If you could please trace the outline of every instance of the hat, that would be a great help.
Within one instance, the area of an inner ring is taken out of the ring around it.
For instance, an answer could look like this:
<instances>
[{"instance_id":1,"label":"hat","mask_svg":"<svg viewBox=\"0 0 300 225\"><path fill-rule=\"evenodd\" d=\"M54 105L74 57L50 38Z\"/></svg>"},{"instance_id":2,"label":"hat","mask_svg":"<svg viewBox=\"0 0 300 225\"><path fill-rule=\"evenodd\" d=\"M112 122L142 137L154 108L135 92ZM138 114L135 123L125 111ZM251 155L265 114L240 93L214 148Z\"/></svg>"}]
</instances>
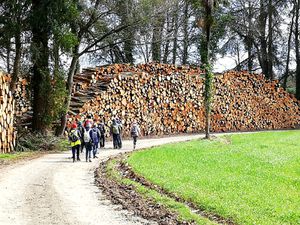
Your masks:
<instances>
[{"instance_id":1,"label":"hat","mask_svg":"<svg viewBox=\"0 0 300 225\"><path fill-rule=\"evenodd\" d=\"M85 127L90 128L91 128L91 124L88 120L85 125Z\"/></svg>"},{"instance_id":2,"label":"hat","mask_svg":"<svg viewBox=\"0 0 300 225\"><path fill-rule=\"evenodd\" d=\"M77 128L77 124L75 123L73 123L71 127L72 129L76 129Z\"/></svg>"}]
</instances>

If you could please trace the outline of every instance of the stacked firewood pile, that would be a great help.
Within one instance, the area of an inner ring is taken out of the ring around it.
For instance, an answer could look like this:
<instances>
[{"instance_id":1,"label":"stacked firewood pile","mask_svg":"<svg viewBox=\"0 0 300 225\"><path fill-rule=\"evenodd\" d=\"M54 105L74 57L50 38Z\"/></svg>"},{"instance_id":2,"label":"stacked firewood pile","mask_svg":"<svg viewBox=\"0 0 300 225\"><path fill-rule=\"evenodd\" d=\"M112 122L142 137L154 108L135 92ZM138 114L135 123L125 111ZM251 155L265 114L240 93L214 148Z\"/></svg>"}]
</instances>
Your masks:
<instances>
[{"instance_id":1,"label":"stacked firewood pile","mask_svg":"<svg viewBox=\"0 0 300 225\"><path fill-rule=\"evenodd\" d=\"M14 92L14 97L16 105L15 108L15 114L18 118L20 117L24 117L24 115L32 110L31 104L29 98L30 96L28 88L28 80L25 78L19 78L16 84L16 88Z\"/></svg>"},{"instance_id":2,"label":"stacked firewood pile","mask_svg":"<svg viewBox=\"0 0 300 225\"><path fill-rule=\"evenodd\" d=\"M300 123L300 102L292 95L288 93L279 85L278 81L267 81L263 75L251 74L247 72L236 72L232 71L220 76L216 77L216 93L214 103L214 108L212 118L212 127L214 131L243 131L264 130L275 129L296 128Z\"/></svg>"},{"instance_id":3,"label":"stacked firewood pile","mask_svg":"<svg viewBox=\"0 0 300 225\"><path fill-rule=\"evenodd\" d=\"M10 92L9 84L10 86L11 77L0 72L0 153L7 153L13 151L15 144L16 135L14 131L14 112L15 102L11 90Z\"/></svg>"},{"instance_id":4,"label":"stacked firewood pile","mask_svg":"<svg viewBox=\"0 0 300 225\"><path fill-rule=\"evenodd\" d=\"M71 110L77 119L93 113L96 121L102 119L107 123L114 117L121 118L124 128L125 136L129 136L129 127L134 119L138 120L144 135L159 135L186 132L204 132L204 101L203 94L204 86L201 72L198 68L180 67L169 65L151 63L136 66L124 65L112 65L86 71L80 76L87 78L82 82L77 78L72 99ZM215 95L212 119L212 130L217 132L226 131L243 131L290 128L297 126L300 122L299 102L293 97L280 88L277 82L269 82L261 75L250 74L246 72L230 72L217 76L215 80ZM75 118L71 116L70 122Z\"/></svg>"}]
</instances>

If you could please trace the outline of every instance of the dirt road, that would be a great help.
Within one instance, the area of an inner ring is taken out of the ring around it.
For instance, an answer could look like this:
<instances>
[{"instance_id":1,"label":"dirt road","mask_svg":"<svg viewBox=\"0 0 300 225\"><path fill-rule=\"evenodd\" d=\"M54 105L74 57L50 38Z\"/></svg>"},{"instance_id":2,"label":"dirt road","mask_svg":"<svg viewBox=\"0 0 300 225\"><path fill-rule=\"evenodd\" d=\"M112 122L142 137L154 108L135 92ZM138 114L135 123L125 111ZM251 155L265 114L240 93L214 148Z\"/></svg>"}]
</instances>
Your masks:
<instances>
[{"instance_id":1,"label":"dirt road","mask_svg":"<svg viewBox=\"0 0 300 225\"><path fill-rule=\"evenodd\" d=\"M83 154L80 162L73 163L70 157L71 153L52 154L44 156L41 158L19 164L0 170L0 225L51 225L113 225L156 224L133 216L129 212L120 210L119 206L112 205L109 201L106 200L101 192L94 184L94 172L100 160L104 160L108 157L126 151L132 150L132 141L124 141L122 151L110 149L104 149L99 154L99 159L95 160L91 163L85 162ZM202 135L186 136L155 139L138 140L138 147L142 148L154 146L172 142L184 141L204 137ZM107 143L107 147L113 146L111 143Z\"/></svg>"}]
</instances>

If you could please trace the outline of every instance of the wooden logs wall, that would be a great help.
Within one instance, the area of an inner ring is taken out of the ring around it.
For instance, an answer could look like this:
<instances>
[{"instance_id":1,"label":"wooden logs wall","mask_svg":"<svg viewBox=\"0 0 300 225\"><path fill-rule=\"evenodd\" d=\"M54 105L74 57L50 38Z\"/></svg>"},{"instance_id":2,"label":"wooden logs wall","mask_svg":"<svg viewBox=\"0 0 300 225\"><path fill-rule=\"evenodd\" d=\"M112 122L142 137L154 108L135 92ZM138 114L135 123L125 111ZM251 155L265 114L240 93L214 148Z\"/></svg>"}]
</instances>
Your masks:
<instances>
[{"instance_id":1,"label":"wooden logs wall","mask_svg":"<svg viewBox=\"0 0 300 225\"><path fill-rule=\"evenodd\" d=\"M135 66L123 65L114 65L87 70L75 77L75 84L71 107L72 116L70 122L76 118L82 118L91 112L94 116L96 121L103 118L108 125L113 116L121 118L124 126L125 136L129 136L129 128L134 118L138 120L144 135L162 135L191 132L204 132L204 126L203 75L198 68L182 67L152 63ZM231 131L246 131L293 128L300 124L300 116L299 103L294 97L283 90L276 81L270 82L266 80L263 75L251 74L244 72L229 72L215 77L215 94L212 116L212 130L216 132Z\"/></svg>"},{"instance_id":2,"label":"wooden logs wall","mask_svg":"<svg viewBox=\"0 0 300 225\"><path fill-rule=\"evenodd\" d=\"M15 102L11 92L9 88L9 84L11 79L9 75L6 75L1 72L0 73L0 135L0 153L7 153L13 151L15 145L16 135L15 131L14 130L14 113Z\"/></svg>"}]
</instances>

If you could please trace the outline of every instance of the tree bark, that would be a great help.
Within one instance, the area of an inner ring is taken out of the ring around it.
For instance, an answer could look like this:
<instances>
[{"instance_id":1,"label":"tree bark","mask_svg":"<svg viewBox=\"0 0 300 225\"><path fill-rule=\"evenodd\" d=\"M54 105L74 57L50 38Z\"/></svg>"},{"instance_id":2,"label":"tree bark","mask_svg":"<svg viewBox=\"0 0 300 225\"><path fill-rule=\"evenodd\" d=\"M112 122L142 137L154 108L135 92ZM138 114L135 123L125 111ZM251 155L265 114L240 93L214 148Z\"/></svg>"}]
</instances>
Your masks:
<instances>
[{"instance_id":1,"label":"tree bark","mask_svg":"<svg viewBox=\"0 0 300 225\"><path fill-rule=\"evenodd\" d=\"M7 73L9 73L10 75L11 71L10 59L11 47L11 41L9 40L7 40L6 49L6 67Z\"/></svg>"},{"instance_id":2,"label":"tree bark","mask_svg":"<svg viewBox=\"0 0 300 225\"><path fill-rule=\"evenodd\" d=\"M162 38L162 34L164 23L164 17L161 12L157 17L154 22L153 25L153 30L151 47L152 53L152 61L159 62L161 62L161 48Z\"/></svg>"},{"instance_id":3,"label":"tree bark","mask_svg":"<svg viewBox=\"0 0 300 225\"><path fill-rule=\"evenodd\" d=\"M61 118L61 122L60 126L57 130L57 136L62 136L64 133L65 127L66 127L68 111L70 104L72 91L73 85L73 79L77 66L77 65L79 58L79 45L76 45L74 48L72 61L71 62L68 73L67 85L66 90L67 88L67 97L65 101L65 105L66 111L62 116Z\"/></svg>"},{"instance_id":4,"label":"tree bark","mask_svg":"<svg viewBox=\"0 0 300 225\"><path fill-rule=\"evenodd\" d=\"M295 43L296 61L296 98L299 99L300 99L300 51L299 46L300 48L299 41L299 18L300 4L300 0L294 0L294 2L296 6L295 26Z\"/></svg>"},{"instance_id":5,"label":"tree bark","mask_svg":"<svg viewBox=\"0 0 300 225\"><path fill-rule=\"evenodd\" d=\"M188 17L189 9L189 3L187 2L185 3L184 12L183 30L184 37L183 42L183 49L182 60L182 64L187 64L188 60L188 52L189 40L188 27L188 23L189 15Z\"/></svg>"},{"instance_id":6,"label":"tree bark","mask_svg":"<svg viewBox=\"0 0 300 225\"><path fill-rule=\"evenodd\" d=\"M259 24L259 28L260 36L259 34L260 46L260 65L262 69L263 74L270 80L268 68L269 70L268 61L268 57L267 50L268 44L267 46L266 32L266 28L267 14L265 10L266 5L265 4L265 0L260 0L260 7Z\"/></svg>"},{"instance_id":7,"label":"tree bark","mask_svg":"<svg viewBox=\"0 0 300 225\"><path fill-rule=\"evenodd\" d=\"M51 89L49 68L49 64L48 59L49 59L48 38L49 40L48 31L47 4L40 0L32 0L32 8L34 16L31 22L32 28L32 43L33 57L32 55L33 63L33 78L32 82L33 90L33 112L32 127L34 131L44 134L46 133L51 123L50 119L49 110L49 97Z\"/></svg>"},{"instance_id":8,"label":"tree bark","mask_svg":"<svg viewBox=\"0 0 300 225\"><path fill-rule=\"evenodd\" d=\"M292 12L292 17L290 29L288 40L288 44L286 45L288 45L287 54L287 59L285 71L283 84L283 88L286 89L287 89L287 82L289 75L289 70L290 58L291 44L293 32L294 25L295 13L296 6L294 5Z\"/></svg>"},{"instance_id":9,"label":"tree bark","mask_svg":"<svg viewBox=\"0 0 300 225\"><path fill-rule=\"evenodd\" d=\"M270 80L272 80L274 79L273 68L273 4L272 0L269 0L268 9L268 27L269 35L268 33L269 38L268 45L268 76Z\"/></svg>"},{"instance_id":10,"label":"tree bark","mask_svg":"<svg viewBox=\"0 0 300 225\"><path fill-rule=\"evenodd\" d=\"M22 52L21 35L21 34L19 31L15 36L15 45L16 51L15 55L13 71L11 84L10 87L11 91L14 92L16 87L16 83L19 76L20 70L20 64Z\"/></svg>"},{"instance_id":11,"label":"tree bark","mask_svg":"<svg viewBox=\"0 0 300 225\"><path fill-rule=\"evenodd\" d=\"M210 139L210 125L212 104L212 96L213 78L213 74L211 73L210 60L210 42L211 28L213 19L212 17L212 13L214 2L209 0L203 0L203 4L205 12L204 25L203 33L201 43L201 60L202 66L205 70L205 88L204 92L205 112L205 137L206 139Z\"/></svg>"},{"instance_id":12,"label":"tree bark","mask_svg":"<svg viewBox=\"0 0 300 225\"><path fill-rule=\"evenodd\" d=\"M178 16L179 4L177 1L177 3L174 14L173 21L173 25L174 29L173 27L174 32L173 37L173 43L172 60L172 64L176 64L177 53L178 45Z\"/></svg>"},{"instance_id":13,"label":"tree bark","mask_svg":"<svg viewBox=\"0 0 300 225\"><path fill-rule=\"evenodd\" d=\"M252 58L253 46L253 36L252 29L253 29L252 25L253 11L251 3L251 1L248 2L249 5L247 21L248 19L248 28L246 40L246 45L248 56L248 61L247 65L248 67L248 71L250 71L250 73L253 69L253 62Z\"/></svg>"},{"instance_id":14,"label":"tree bark","mask_svg":"<svg viewBox=\"0 0 300 225\"><path fill-rule=\"evenodd\" d=\"M170 16L168 13L167 17L167 21L166 34L166 39L164 51L164 54L162 62L166 64L168 63L169 50L170 44L170 35L172 31L170 24L171 24L170 20Z\"/></svg>"}]
</instances>

